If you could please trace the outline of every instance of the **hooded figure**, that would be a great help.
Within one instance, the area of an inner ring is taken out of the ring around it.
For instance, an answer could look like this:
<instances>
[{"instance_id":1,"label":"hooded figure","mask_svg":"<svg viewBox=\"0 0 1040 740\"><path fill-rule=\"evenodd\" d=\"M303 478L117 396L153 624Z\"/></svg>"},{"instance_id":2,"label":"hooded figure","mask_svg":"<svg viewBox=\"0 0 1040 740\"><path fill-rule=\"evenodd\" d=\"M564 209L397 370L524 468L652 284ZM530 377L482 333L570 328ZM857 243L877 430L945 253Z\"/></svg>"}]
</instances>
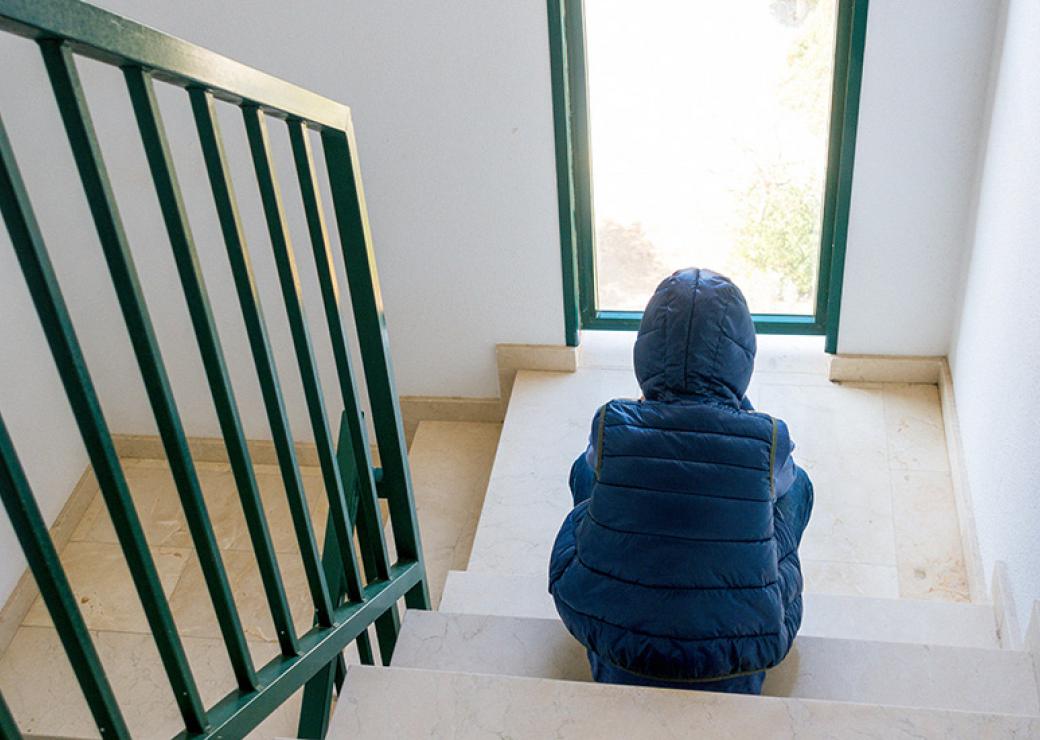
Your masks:
<instances>
[{"instance_id":1,"label":"hooded figure","mask_svg":"<svg viewBox=\"0 0 1040 740\"><path fill-rule=\"evenodd\" d=\"M755 327L742 293L729 279L708 270L686 269L661 282L645 311L634 348L634 366L644 399L609 401L594 416L588 449L573 464L570 480L575 505L557 536L550 563L549 588L565 626L587 648L594 678L602 682L750 693L760 693L765 670L785 658L800 625L802 580L797 548L811 512L813 493L808 477L791 459L793 447L785 422L755 411L744 395L752 374L756 347Z\"/></svg>"}]
</instances>

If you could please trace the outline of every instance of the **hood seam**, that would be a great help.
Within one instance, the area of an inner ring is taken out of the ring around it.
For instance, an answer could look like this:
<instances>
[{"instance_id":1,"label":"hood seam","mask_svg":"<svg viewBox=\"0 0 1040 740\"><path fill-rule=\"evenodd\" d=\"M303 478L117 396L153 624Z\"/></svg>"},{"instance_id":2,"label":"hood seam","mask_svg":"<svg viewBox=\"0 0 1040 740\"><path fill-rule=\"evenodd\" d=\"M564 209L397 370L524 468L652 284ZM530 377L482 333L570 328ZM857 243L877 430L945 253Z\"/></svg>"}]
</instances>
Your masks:
<instances>
[{"instance_id":1,"label":"hood seam","mask_svg":"<svg viewBox=\"0 0 1040 740\"><path fill-rule=\"evenodd\" d=\"M697 269L691 298L690 307L685 340L683 348L684 354L683 372L680 386L683 392L688 392L687 384L689 375L690 340L695 312L697 295L699 289L702 271Z\"/></svg>"}]
</instances>

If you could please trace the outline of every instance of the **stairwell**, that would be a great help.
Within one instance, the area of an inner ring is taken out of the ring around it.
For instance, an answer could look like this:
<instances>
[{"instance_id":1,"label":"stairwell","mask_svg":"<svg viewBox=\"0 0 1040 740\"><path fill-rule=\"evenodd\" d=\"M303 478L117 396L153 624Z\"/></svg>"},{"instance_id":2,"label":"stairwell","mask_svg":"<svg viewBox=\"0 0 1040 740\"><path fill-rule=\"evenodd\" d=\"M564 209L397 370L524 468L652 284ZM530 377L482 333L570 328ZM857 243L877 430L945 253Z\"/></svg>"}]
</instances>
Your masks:
<instances>
[{"instance_id":1,"label":"stairwell","mask_svg":"<svg viewBox=\"0 0 1040 740\"><path fill-rule=\"evenodd\" d=\"M804 624L788 658L768 674L763 697L752 697L592 684L584 650L563 628L546 588L547 561L556 530L569 508L567 469L586 441L592 413L608 397L637 395L624 334L601 343L589 338L576 372L518 371L504 422L421 421L412 440L410 458L434 611L407 611L390 668L361 666L353 646L347 651L347 677L328 732L331 738L542 738L734 736L798 737L995 737L1040 735L1040 701L1032 652L1004 649L993 604L971 600L937 388L927 383L832 383L818 339L763 338L750 395L759 408L788 420L797 445L796 456L816 482L816 508L801 549L806 581ZM177 730L177 713L95 492L60 554L134 737L165 737ZM154 556L161 565L175 619L207 702L220 696L231 680L217 626L200 581L167 466L144 446L123 443L123 459ZM25 731L37 736L98 737L45 611L38 602L25 615L0 659L0 686ZM259 661L278 653L255 565L250 560L227 463L202 460L199 472L251 648ZM309 606L274 467L259 464L258 475L275 543L298 626L308 623ZM298 696L250 734L258 738L296 736ZM320 475L304 466L314 522L324 522Z\"/></svg>"}]
</instances>

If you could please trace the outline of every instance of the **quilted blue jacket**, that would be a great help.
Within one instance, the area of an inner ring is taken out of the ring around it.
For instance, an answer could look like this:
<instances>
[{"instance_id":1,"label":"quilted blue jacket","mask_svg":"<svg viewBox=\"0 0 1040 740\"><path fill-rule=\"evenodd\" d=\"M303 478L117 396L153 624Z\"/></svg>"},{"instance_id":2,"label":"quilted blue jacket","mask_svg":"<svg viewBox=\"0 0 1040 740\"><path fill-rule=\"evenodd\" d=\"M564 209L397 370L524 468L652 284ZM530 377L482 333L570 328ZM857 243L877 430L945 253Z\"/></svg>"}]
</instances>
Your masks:
<instances>
[{"instance_id":1,"label":"quilted blue jacket","mask_svg":"<svg viewBox=\"0 0 1040 740\"><path fill-rule=\"evenodd\" d=\"M661 283L646 309L634 350L635 371L645 399L611 401L599 409L593 420L589 446L572 467L571 485L576 505L563 524L552 551L549 587L567 629L588 648L593 666L619 669L635 678L696 683L747 675L775 665L785 657L800 625L802 579L796 550L812 507L812 485L791 458L793 447L785 422L753 410L745 395L753 368L756 346L754 326L742 293L730 280L707 270L688 269L676 273Z\"/></svg>"}]
</instances>

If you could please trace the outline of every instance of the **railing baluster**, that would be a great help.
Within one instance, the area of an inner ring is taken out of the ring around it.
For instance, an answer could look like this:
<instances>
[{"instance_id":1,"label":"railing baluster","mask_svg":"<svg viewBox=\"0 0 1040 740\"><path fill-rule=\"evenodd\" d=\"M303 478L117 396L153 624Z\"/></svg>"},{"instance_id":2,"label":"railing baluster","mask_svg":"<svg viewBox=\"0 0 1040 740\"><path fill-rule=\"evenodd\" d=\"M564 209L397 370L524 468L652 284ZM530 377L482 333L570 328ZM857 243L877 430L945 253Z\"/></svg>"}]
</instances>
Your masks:
<instances>
[{"instance_id":1,"label":"railing baluster","mask_svg":"<svg viewBox=\"0 0 1040 740\"><path fill-rule=\"evenodd\" d=\"M376 489L367 430L363 417L345 333L340 312L340 298L336 275L309 142L303 123L297 119L289 119L287 123L312 246L315 263L337 370L337 377L345 409L343 423L347 425L355 459L363 463L358 470L358 479L361 490L360 513L372 542L370 562L366 564L366 577L384 579L389 576L389 560L385 536L379 520Z\"/></svg>"},{"instance_id":2,"label":"railing baluster","mask_svg":"<svg viewBox=\"0 0 1040 740\"><path fill-rule=\"evenodd\" d=\"M332 605L297 463L294 445L267 333L223 147L212 96L203 89L191 88L189 93L196 124L239 302L274 442L296 536L319 625L326 628L332 625Z\"/></svg>"},{"instance_id":3,"label":"railing baluster","mask_svg":"<svg viewBox=\"0 0 1040 740\"><path fill-rule=\"evenodd\" d=\"M273 167L266 126L263 112L253 106L243 106L243 114L255 171L273 250L283 298L285 305L327 496L329 500L329 517L337 538L346 578L345 591L351 602L362 599L362 587L349 519L344 488L336 458L324 405L324 400L303 307L297 270Z\"/></svg>"},{"instance_id":4,"label":"railing baluster","mask_svg":"<svg viewBox=\"0 0 1040 740\"><path fill-rule=\"evenodd\" d=\"M206 716L153 561L91 379L66 306L15 162L9 142L0 123L0 151L4 186L0 203L12 242L59 374L69 400L121 548L124 555L187 730L200 733L206 725Z\"/></svg>"},{"instance_id":5,"label":"railing baluster","mask_svg":"<svg viewBox=\"0 0 1040 740\"><path fill-rule=\"evenodd\" d=\"M246 691L255 687L255 672L199 483L133 262L129 247L71 51L66 44L41 40L44 59L96 227L106 261L184 512L186 521L239 687Z\"/></svg>"},{"instance_id":6,"label":"railing baluster","mask_svg":"<svg viewBox=\"0 0 1040 740\"><path fill-rule=\"evenodd\" d=\"M2 694L0 694L0 737L10 740L20 740L22 736L13 716L10 711Z\"/></svg>"},{"instance_id":7,"label":"railing baluster","mask_svg":"<svg viewBox=\"0 0 1040 740\"><path fill-rule=\"evenodd\" d=\"M236 483L272 618L283 655L290 656L297 654L297 639L245 437L240 420L197 254L150 75L138 67L125 67L124 73L155 184L188 308Z\"/></svg>"},{"instance_id":8,"label":"railing baluster","mask_svg":"<svg viewBox=\"0 0 1040 740\"><path fill-rule=\"evenodd\" d=\"M104 737L129 738L129 733L84 622L56 551L2 418L0 418L0 495L12 526L21 546L98 728ZM3 723L0 719L0 736L7 737L2 731Z\"/></svg>"},{"instance_id":9,"label":"railing baluster","mask_svg":"<svg viewBox=\"0 0 1040 740\"><path fill-rule=\"evenodd\" d=\"M374 254L364 201L352 125L348 122L346 131L323 129L321 133L326 164L356 323L383 474L382 487L387 493L395 544L400 560L416 560L424 569L423 558L398 401L390 359L389 346ZM430 601L425 575L406 595L406 605L412 608L430 609Z\"/></svg>"},{"instance_id":10,"label":"railing baluster","mask_svg":"<svg viewBox=\"0 0 1040 740\"><path fill-rule=\"evenodd\" d=\"M302 120L291 119L287 122L326 317L337 370L337 377L344 404L338 453L342 461L344 455L352 455L357 464L356 473L360 490L358 532L367 580L386 579L389 574L389 558L384 529L380 516L367 427L364 420L340 309L339 289L309 141ZM399 618L397 610L391 610L378 620L376 626L382 660L388 665L399 631ZM350 478L340 463L341 473L345 482ZM345 449L343 439L349 442Z\"/></svg>"}]
</instances>

